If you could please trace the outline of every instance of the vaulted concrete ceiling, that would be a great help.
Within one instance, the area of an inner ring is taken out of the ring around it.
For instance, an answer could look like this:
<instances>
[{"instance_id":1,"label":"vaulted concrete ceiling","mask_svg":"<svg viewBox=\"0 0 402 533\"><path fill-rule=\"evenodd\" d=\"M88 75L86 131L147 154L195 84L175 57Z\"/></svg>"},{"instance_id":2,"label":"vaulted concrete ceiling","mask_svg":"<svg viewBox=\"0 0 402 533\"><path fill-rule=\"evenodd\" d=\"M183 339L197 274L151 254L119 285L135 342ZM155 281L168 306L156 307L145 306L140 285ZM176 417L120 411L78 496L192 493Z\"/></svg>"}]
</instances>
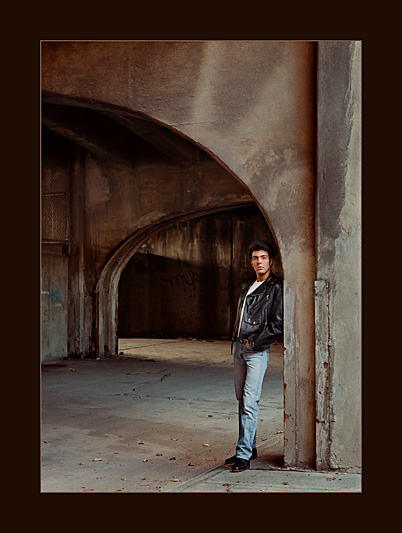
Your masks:
<instances>
[{"instance_id":1,"label":"vaulted concrete ceiling","mask_svg":"<svg viewBox=\"0 0 402 533\"><path fill-rule=\"evenodd\" d=\"M168 129L145 118L131 115L127 113L100 109L92 109L81 106L67 105L50 103L45 100L42 105L42 122L43 126L72 141L83 147L98 157L116 162L131 167L141 160L151 157L170 160L174 164L185 166L196 164L199 159L200 150L194 145Z\"/></svg>"}]
</instances>

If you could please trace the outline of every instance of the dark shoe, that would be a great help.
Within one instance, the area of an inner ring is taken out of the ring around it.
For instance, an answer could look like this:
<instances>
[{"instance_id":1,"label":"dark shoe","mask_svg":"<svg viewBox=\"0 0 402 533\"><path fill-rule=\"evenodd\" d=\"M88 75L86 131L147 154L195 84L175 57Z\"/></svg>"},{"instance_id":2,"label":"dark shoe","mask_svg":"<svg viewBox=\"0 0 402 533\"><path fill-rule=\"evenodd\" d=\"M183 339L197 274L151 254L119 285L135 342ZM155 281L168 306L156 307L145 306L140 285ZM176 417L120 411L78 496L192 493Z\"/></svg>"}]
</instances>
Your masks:
<instances>
[{"instance_id":1,"label":"dark shoe","mask_svg":"<svg viewBox=\"0 0 402 533\"><path fill-rule=\"evenodd\" d=\"M250 468L250 460L243 459L239 458L237 458L231 470L231 471L235 473L244 471Z\"/></svg>"},{"instance_id":2,"label":"dark shoe","mask_svg":"<svg viewBox=\"0 0 402 533\"><path fill-rule=\"evenodd\" d=\"M233 456L225 460L225 464L230 464L234 463L236 459L236 455ZM255 448L253 448L251 458L250 456L250 460L256 459L257 457L257 449Z\"/></svg>"}]
</instances>

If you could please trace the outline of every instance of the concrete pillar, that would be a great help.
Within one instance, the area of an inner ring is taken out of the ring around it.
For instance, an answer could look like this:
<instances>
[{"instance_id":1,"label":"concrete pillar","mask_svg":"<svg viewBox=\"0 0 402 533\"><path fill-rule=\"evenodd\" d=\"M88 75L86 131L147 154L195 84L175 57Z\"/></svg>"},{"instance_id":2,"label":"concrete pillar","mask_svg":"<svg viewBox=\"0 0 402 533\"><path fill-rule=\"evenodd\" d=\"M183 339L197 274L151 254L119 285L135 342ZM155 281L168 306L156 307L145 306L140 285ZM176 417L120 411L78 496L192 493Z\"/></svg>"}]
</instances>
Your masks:
<instances>
[{"instance_id":1,"label":"concrete pillar","mask_svg":"<svg viewBox=\"0 0 402 533\"><path fill-rule=\"evenodd\" d=\"M325 372L328 383L326 390L316 389L316 397L325 394L326 407L317 421L317 464L322 468L360 468L361 462L361 202L361 42L318 42L317 94L317 208L316 216L317 280L328 287L328 329L316 327L316 344L327 347L327 365L317 366L317 386L322 386Z\"/></svg>"},{"instance_id":2,"label":"concrete pillar","mask_svg":"<svg viewBox=\"0 0 402 533\"><path fill-rule=\"evenodd\" d=\"M84 151L77 147L72 147L70 163L71 167L70 174L70 206L71 211L69 272L68 277L68 293L69 297L68 314L68 333L67 350L69 355L73 355L80 356L86 353L88 345L88 340L85 332L88 327L84 319L84 263L85 241L85 171L84 167L85 155Z\"/></svg>"}]
</instances>

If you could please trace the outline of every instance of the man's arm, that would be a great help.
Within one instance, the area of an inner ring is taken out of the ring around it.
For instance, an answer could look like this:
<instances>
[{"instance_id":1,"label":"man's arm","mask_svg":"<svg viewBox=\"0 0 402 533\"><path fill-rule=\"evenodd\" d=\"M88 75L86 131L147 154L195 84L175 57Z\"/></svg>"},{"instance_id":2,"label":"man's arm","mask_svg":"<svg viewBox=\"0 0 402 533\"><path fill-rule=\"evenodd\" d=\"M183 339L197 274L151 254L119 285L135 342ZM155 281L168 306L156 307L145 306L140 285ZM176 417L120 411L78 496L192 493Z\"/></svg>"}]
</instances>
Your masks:
<instances>
[{"instance_id":1,"label":"man's arm","mask_svg":"<svg viewBox=\"0 0 402 533\"><path fill-rule=\"evenodd\" d=\"M248 348L259 352L261 347L267 347L282 336L283 332L283 295L282 286L278 285L275 290L273 297L274 301L271 308L270 314L267 318L267 325L261 332L250 336L247 342Z\"/></svg>"}]
</instances>

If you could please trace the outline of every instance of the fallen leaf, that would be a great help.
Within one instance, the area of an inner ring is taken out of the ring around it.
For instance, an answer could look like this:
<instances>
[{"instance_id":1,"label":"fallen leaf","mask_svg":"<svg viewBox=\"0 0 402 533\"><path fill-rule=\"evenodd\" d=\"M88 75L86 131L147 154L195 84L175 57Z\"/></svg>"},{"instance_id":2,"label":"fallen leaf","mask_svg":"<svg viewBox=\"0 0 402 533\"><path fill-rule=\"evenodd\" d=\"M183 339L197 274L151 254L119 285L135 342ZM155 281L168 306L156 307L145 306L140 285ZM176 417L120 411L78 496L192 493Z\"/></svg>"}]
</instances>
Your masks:
<instances>
[{"instance_id":1,"label":"fallen leaf","mask_svg":"<svg viewBox=\"0 0 402 533\"><path fill-rule=\"evenodd\" d=\"M176 460L176 457L172 457L168 460Z\"/></svg>"},{"instance_id":2,"label":"fallen leaf","mask_svg":"<svg viewBox=\"0 0 402 533\"><path fill-rule=\"evenodd\" d=\"M148 459L143 459L143 462L148 462Z\"/></svg>"},{"instance_id":3,"label":"fallen leaf","mask_svg":"<svg viewBox=\"0 0 402 533\"><path fill-rule=\"evenodd\" d=\"M80 462L79 465L84 465L84 463L82 462Z\"/></svg>"},{"instance_id":4,"label":"fallen leaf","mask_svg":"<svg viewBox=\"0 0 402 533\"><path fill-rule=\"evenodd\" d=\"M333 477L331 478L326 478L326 482L327 481L335 480L336 478L337 477Z\"/></svg>"},{"instance_id":5,"label":"fallen leaf","mask_svg":"<svg viewBox=\"0 0 402 533\"><path fill-rule=\"evenodd\" d=\"M208 417L213 417L213 415L208 415Z\"/></svg>"},{"instance_id":6,"label":"fallen leaf","mask_svg":"<svg viewBox=\"0 0 402 533\"><path fill-rule=\"evenodd\" d=\"M120 479L122 480L126 480L126 478L124 477L122 478Z\"/></svg>"},{"instance_id":7,"label":"fallen leaf","mask_svg":"<svg viewBox=\"0 0 402 533\"><path fill-rule=\"evenodd\" d=\"M171 438L172 441L176 441L179 439L175 438Z\"/></svg>"},{"instance_id":8,"label":"fallen leaf","mask_svg":"<svg viewBox=\"0 0 402 533\"><path fill-rule=\"evenodd\" d=\"M188 462L188 466L195 466L195 464L190 462L189 464Z\"/></svg>"},{"instance_id":9,"label":"fallen leaf","mask_svg":"<svg viewBox=\"0 0 402 533\"><path fill-rule=\"evenodd\" d=\"M232 485L230 483L226 483L221 486L228 486L228 487Z\"/></svg>"},{"instance_id":10,"label":"fallen leaf","mask_svg":"<svg viewBox=\"0 0 402 533\"><path fill-rule=\"evenodd\" d=\"M140 442L137 443L139 444L144 444L144 441L140 441Z\"/></svg>"},{"instance_id":11,"label":"fallen leaf","mask_svg":"<svg viewBox=\"0 0 402 533\"><path fill-rule=\"evenodd\" d=\"M174 482L179 482L180 480L176 478L171 480Z\"/></svg>"},{"instance_id":12,"label":"fallen leaf","mask_svg":"<svg viewBox=\"0 0 402 533\"><path fill-rule=\"evenodd\" d=\"M228 419L233 419L233 417L228 417Z\"/></svg>"},{"instance_id":13,"label":"fallen leaf","mask_svg":"<svg viewBox=\"0 0 402 533\"><path fill-rule=\"evenodd\" d=\"M208 447L209 447L209 444L203 444L203 446Z\"/></svg>"},{"instance_id":14,"label":"fallen leaf","mask_svg":"<svg viewBox=\"0 0 402 533\"><path fill-rule=\"evenodd\" d=\"M284 433L282 432L284 431L280 430L275 433L278 434Z\"/></svg>"},{"instance_id":15,"label":"fallen leaf","mask_svg":"<svg viewBox=\"0 0 402 533\"><path fill-rule=\"evenodd\" d=\"M95 458L91 461L95 462L99 461L103 461L103 459L101 458Z\"/></svg>"},{"instance_id":16,"label":"fallen leaf","mask_svg":"<svg viewBox=\"0 0 402 533\"><path fill-rule=\"evenodd\" d=\"M158 453L157 452L156 456L161 456L164 454Z\"/></svg>"}]
</instances>

